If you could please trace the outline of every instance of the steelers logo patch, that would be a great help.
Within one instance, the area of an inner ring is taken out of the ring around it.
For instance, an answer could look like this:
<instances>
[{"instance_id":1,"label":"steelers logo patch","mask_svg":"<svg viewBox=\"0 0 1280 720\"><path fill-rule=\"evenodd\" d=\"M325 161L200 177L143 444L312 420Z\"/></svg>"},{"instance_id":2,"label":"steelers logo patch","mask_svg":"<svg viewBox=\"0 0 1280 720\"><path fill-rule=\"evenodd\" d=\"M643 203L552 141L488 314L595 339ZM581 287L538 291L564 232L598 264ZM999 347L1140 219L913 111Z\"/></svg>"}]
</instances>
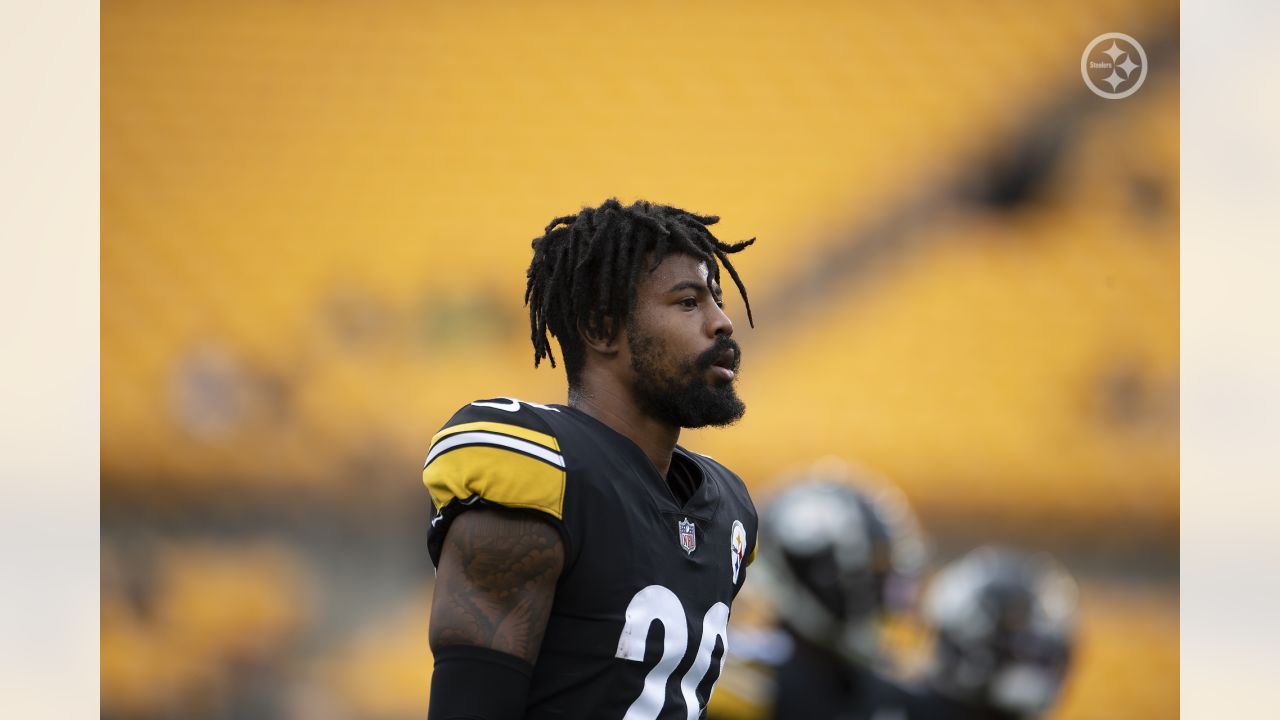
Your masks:
<instances>
[{"instance_id":1,"label":"steelers logo patch","mask_svg":"<svg viewBox=\"0 0 1280 720\"><path fill-rule=\"evenodd\" d=\"M744 527L740 521L735 520L732 526L730 542L732 577L732 581L735 585L738 582L739 574L745 558L746 542L746 535Z\"/></svg>"}]
</instances>

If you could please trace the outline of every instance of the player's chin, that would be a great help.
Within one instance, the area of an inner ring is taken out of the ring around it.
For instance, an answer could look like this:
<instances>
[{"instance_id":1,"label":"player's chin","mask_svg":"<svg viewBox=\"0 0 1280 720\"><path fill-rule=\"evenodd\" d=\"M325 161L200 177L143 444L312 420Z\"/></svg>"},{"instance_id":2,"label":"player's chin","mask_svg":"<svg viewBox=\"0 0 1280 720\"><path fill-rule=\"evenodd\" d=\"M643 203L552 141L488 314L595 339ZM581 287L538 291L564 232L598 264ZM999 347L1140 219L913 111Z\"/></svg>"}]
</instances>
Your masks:
<instances>
[{"instance_id":1,"label":"player's chin","mask_svg":"<svg viewBox=\"0 0 1280 720\"><path fill-rule=\"evenodd\" d=\"M728 381L719 387L712 387L710 395L698 408L699 422L696 426L701 427L711 426L716 427L722 427L734 424L745 414L746 406L737 395L732 385L732 381Z\"/></svg>"}]
</instances>

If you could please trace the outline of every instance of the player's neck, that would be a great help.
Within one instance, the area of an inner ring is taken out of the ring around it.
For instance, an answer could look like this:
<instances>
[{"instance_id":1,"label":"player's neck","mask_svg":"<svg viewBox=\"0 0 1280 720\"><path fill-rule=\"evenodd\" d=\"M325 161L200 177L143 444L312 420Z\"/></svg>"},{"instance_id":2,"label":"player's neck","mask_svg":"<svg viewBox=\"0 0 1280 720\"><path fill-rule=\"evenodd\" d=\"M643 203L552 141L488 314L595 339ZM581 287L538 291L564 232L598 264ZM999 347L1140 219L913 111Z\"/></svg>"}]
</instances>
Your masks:
<instances>
[{"instance_id":1,"label":"player's neck","mask_svg":"<svg viewBox=\"0 0 1280 720\"><path fill-rule=\"evenodd\" d=\"M667 477L673 452L680 435L680 428L660 422L642 412L628 390L606 383L590 384L584 382L581 388L570 391L567 404L599 421L632 441L645 453L663 478Z\"/></svg>"}]
</instances>

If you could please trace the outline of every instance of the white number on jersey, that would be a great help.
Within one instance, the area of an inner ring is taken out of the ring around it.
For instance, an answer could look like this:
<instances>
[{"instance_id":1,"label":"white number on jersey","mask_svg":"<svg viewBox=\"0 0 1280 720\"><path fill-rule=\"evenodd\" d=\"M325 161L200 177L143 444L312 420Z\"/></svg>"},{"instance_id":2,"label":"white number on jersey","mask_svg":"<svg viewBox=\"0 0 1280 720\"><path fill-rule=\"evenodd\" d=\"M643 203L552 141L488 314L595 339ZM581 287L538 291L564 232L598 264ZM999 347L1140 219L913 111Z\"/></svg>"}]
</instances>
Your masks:
<instances>
[{"instance_id":1,"label":"white number on jersey","mask_svg":"<svg viewBox=\"0 0 1280 720\"><path fill-rule=\"evenodd\" d=\"M620 638L616 657L632 661L643 661L647 636L652 623L656 621L663 627L663 647L659 662L647 673L641 694L628 708L623 720L656 720L665 704L667 680L688 651L687 617L679 600L671 590L661 585L650 585L637 593L628 604L625 624ZM717 602L707 612L702 621L702 634L693 664L680 682L688 720L697 720L703 709L696 696L696 689L709 670L717 639L724 645L718 671L722 671L727 651L727 625L730 609L722 602ZM718 672L711 691L720 677Z\"/></svg>"}]
</instances>

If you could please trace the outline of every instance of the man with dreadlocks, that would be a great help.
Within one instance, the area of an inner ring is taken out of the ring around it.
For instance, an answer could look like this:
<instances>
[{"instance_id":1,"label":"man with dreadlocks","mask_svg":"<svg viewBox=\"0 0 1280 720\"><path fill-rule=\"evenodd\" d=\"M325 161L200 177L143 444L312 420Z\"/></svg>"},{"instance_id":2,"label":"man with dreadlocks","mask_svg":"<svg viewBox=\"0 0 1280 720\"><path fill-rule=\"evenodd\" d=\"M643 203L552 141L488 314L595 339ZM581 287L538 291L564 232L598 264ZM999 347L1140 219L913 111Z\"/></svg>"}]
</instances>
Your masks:
<instances>
[{"instance_id":1,"label":"man with dreadlocks","mask_svg":"<svg viewBox=\"0 0 1280 720\"><path fill-rule=\"evenodd\" d=\"M613 200L554 220L534 242L525 298L530 311L535 367L544 357L555 364L548 334L558 341L568 382L567 405L543 405L504 397L473 402L459 410L433 439L422 474L436 512L427 538L430 556L437 569L429 639L435 658L429 719L546 718L688 719L702 717L724 662L729 609L755 553L757 516L742 479L715 461L676 445L682 428L729 425L745 413L733 385L741 354L721 301L720 266L729 272L746 304L746 292L728 257L754 242L722 243L707 229L719 219L642 201L626 207Z\"/></svg>"}]
</instances>

